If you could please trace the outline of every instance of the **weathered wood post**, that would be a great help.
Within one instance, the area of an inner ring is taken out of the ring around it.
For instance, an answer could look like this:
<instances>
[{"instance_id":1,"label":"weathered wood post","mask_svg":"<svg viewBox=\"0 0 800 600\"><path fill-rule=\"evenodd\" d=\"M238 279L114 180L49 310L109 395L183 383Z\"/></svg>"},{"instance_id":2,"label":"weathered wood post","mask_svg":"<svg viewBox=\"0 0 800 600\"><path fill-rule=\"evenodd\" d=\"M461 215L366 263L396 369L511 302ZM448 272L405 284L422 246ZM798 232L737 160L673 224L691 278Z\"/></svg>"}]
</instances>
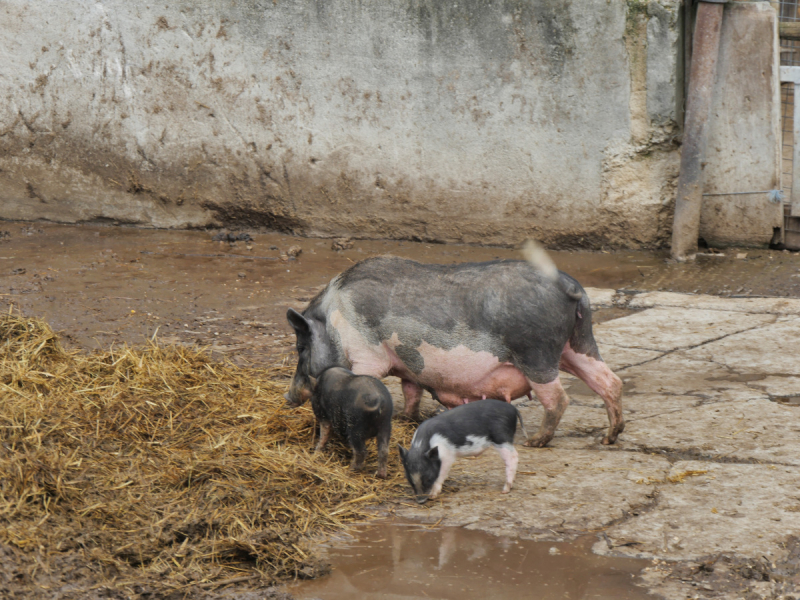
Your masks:
<instances>
[{"instance_id":1,"label":"weathered wood post","mask_svg":"<svg viewBox=\"0 0 800 600\"><path fill-rule=\"evenodd\" d=\"M680 168L673 227L671 254L677 260L693 259L696 253L699 233L702 198L702 163L707 137L707 124L715 85L721 26L725 0L701 0L698 6L692 46L692 54Z\"/></svg>"}]
</instances>

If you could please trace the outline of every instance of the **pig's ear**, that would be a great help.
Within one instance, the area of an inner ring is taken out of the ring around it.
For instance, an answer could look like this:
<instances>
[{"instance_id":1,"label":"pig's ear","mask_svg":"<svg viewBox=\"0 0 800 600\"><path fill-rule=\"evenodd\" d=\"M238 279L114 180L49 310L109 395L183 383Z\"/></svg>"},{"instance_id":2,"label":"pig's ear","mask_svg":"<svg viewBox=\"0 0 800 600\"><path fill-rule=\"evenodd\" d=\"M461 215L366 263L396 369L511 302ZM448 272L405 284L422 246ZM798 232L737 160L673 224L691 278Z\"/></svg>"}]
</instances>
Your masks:
<instances>
[{"instance_id":1,"label":"pig's ear","mask_svg":"<svg viewBox=\"0 0 800 600\"><path fill-rule=\"evenodd\" d=\"M310 331L310 325L307 319L293 308L289 308L287 312L287 319L290 324L298 335L308 334Z\"/></svg>"},{"instance_id":2,"label":"pig's ear","mask_svg":"<svg viewBox=\"0 0 800 600\"><path fill-rule=\"evenodd\" d=\"M438 446L435 446L429 450L426 454L427 457L432 460L436 460L439 459L439 455Z\"/></svg>"},{"instance_id":3,"label":"pig's ear","mask_svg":"<svg viewBox=\"0 0 800 600\"><path fill-rule=\"evenodd\" d=\"M404 464L407 456L407 451L402 445L398 444L398 448L401 459L401 460Z\"/></svg>"}]
</instances>

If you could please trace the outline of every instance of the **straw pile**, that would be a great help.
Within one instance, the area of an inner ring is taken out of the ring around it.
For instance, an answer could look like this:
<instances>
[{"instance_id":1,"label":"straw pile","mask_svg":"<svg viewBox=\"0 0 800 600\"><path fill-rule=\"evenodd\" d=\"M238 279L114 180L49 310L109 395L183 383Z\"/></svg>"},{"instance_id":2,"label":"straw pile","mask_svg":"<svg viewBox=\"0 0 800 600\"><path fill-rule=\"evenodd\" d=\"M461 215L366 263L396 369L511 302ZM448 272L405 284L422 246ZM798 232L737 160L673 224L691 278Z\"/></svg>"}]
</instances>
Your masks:
<instances>
[{"instance_id":1,"label":"straw pile","mask_svg":"<svg viewBox=\"0 0 800 600\"><path fill-rule=\"evenodd\" d=\"M50 327L42 321L9 314L0 318L0 554L9 550L32 559L18 576L20 585L40 585L41 573L61 569L67 556L73 570L80 566L85 579L69 584L76 597L98 587L108 596L150 594L160 597L186 597L218 586L247 580L249 585L264 585L289 577L316 575L318 569L309 547L309 538L366 518L369 507L397 494L402 485L402 469L394 456L388 481L375 480L376 453L372 445L364 476L348 473L349 453L340 445L317 457L311 454L314 416L309 407L285 410L282 397L292 368L250 369L213 362L199 349L160 346L156 340L144 348L125 348L91 354L64 351ZM394 441L408 442L412 430L395 421Z\"/></svg>"}]
</instances>

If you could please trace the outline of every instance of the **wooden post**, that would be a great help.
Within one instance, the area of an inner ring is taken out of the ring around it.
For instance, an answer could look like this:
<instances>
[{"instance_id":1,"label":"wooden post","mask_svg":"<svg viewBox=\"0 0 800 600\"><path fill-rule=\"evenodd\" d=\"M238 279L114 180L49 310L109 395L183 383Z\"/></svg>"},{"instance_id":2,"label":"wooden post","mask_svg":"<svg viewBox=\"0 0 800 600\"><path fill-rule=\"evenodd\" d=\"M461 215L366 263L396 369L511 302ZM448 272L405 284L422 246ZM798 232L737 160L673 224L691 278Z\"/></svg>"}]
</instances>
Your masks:
<instances>
[{"instance_id":1,"label":"wooden post","mask_svg":"<svg viewBox=\"0 0 800 600\"><path fill-rule=\"evenodd\" d=\"M692 55L678 186L672 236L672 257L678 260L693 259L697 251L702 200L702 163L707 137L707 124L715 85L717 60L719 52L720 35L724 3L702 0L698 6L692 46Z\"/></svg>"}]
</instances>

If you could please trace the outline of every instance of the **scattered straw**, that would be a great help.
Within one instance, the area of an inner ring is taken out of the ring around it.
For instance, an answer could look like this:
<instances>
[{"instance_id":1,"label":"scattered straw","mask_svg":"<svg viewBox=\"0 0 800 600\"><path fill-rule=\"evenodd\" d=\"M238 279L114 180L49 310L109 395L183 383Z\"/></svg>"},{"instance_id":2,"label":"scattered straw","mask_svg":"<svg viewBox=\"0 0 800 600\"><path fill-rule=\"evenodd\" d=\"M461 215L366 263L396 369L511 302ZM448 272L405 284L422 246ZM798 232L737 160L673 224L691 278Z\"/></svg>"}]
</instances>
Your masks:
<instances>
[{"instance_id":1,"label":"scattered straw","mask_svg":"<svg viewBox=\"0 0 800 600\"><path fill-rule=\"evenodd\" d=\"M41 574L67 568L76 574L69 586L75 592L99 587L161 597L184 597L192 591L240 581L262 585L285 578L316 575L318 569L308 540L369 516L368 508L397 494L403 484L400 463L393 457L388 482L374 479L376 452L372 446L364 475L348 473L349 452L341 445L317 457L312 454L313 415L308 406L292 410L282 408L290 368L252 369L212 362L201 350L160 345L156 340L143 348L118 348L92 354L63 350L56 335L45 322L8 313L0 319L0 551L30 558L27 569L18 568L18 585L41 585ZM394 441L408 442L412 429L395 421Z\"/></svg>"},{"instance_id":2,"label":"scattered straw","mask_svg":"<svg viewBox=\"0 0 800 600\"><path fill-rule=\"evenodd\" d=\"M699 476L709 472L706 470L687 470L667 477L666 480L671 483L683 483L686 478L690 477Z\"/></svg>"}]
</instances>

